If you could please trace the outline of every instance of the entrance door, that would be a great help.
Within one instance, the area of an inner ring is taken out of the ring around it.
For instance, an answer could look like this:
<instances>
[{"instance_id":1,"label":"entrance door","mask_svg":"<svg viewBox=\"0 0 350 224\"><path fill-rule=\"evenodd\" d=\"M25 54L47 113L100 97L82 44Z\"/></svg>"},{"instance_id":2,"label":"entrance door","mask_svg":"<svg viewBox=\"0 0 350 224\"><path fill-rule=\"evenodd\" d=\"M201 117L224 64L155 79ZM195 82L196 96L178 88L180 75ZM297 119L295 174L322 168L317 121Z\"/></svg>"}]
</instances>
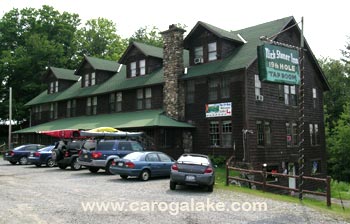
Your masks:
<instances>
[{"instance_id":1,"label":"entrance door","mask_svg":"<svg viewBox=\"0 0 350 224\"><path fill-rule=\"evenodd\" d=\"M294 163L288 163L288 175L295 175L296 171L295 173L295 167ZM296 178L293 178L289 177L289 188L296 188Z\"/></svg>"}]
</instances>

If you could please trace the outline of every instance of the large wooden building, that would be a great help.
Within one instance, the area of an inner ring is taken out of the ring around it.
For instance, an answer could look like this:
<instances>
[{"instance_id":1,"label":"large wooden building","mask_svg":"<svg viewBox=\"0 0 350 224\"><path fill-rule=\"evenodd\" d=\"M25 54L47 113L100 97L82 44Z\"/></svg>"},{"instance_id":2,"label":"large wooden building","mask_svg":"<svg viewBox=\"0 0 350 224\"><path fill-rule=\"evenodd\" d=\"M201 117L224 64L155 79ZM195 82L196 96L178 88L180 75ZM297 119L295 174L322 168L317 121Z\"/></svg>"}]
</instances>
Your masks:
<instances>
[{"instance_id":1,"label":"large wooden building","mask_svg":"<svg viewBox=\"0 0 350 224\"><path fill-rule=\"evenodd\" d=\"M300 115L298 105L298 96L299 86L262 82L259 77L257 54L257 46L262 45L261 36L274 36L273 40L296 46L300 43L300 31L293 16L235 31L227 31L199 21L184 39L183 35L185 31L172 25L167 31L162 32L165 47L160 48L135 42L131 43L118 62L105 60L86 56L75 71L59 68L50 67L44 76L48 89L26 104L31 110L31 127L17 131L17 142L22 143L34 142L49 143L55 140L36 133L42 130L69 129L89 129L102 126L109 126L124 130L144 131L153 142L152 148L167 152L175 158L184 152L193 152L214 155L235 156L235 160L248 163L257 169L266 162L268 169L282 171L288 169L289 173L294 173L298 163L298 119ZM305 130L304 134L305 174L325 174L326 168L325 134L323 106L323 92L329 90L328 83L307 43L305 49ZM280 32L291 26L286 32Z\"/></svg>"}]
</instances>

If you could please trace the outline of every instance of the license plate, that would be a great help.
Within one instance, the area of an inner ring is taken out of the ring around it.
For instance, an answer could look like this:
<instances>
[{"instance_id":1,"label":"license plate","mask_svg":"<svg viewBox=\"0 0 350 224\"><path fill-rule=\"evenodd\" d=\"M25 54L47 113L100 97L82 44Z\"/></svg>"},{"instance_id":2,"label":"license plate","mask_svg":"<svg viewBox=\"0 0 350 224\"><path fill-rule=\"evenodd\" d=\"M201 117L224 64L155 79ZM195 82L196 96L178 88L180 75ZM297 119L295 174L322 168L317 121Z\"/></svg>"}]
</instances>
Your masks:
<instances>
[{"instance_id":1,"label":"license plate","mask_svg":"<svg viewBox=\"0 0 350 224\"><path fill-rule=\"evenodd\" d=\"M84 155L84 158L88 158L88 155Z\"/></svg>"},{"instance_id":2,"label":"license plate","mask_svg":"<svg viewBox=\"0 0 350 224\"><path fill-rule=\"evenodd\" d=\"M191 182L195 181L195 176L186 176L185 180L187 181L191 181Z\"/></svg>"},{"instance_id":3,"label":"license plate","mask_svg":"<svg viewBox=\"0 0 350 224\"><path fill-rule=\"evenodd\" d=\"M123 162L119 162L118 165L119 166L123 166Z\"/></svg>"}]
</instances>

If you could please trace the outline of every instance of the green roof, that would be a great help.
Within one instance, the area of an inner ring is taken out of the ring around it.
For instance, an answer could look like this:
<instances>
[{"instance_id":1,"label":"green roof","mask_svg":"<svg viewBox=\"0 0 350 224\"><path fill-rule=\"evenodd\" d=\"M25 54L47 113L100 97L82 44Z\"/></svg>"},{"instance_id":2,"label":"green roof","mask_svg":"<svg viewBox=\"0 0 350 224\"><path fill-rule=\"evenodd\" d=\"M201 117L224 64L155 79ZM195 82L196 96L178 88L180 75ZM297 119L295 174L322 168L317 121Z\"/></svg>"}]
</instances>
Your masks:
<instances>
[{"instance_id":1,"label":"green roof","mask_svg":"<svg viewBox=\"0 0 350 224\"><path fill-rule=\"evenodd\" d=\"M50 69L57 79L69 80L76 81L77 81L79 77L75 76L74 73L76 71L62 68L51 67L48 69Z\"/></svg>"},{"instance_id":2,"label":"green roof","mask_svg":"<svg viewBox=\"0 0 350 224\"><path fill-rule=\"evenodd\" d=\"M158 47L134 41L135 42L130 43L128 47L125 51L122 56L119 60L119 63L123 64L123 63L125 64L129 53L134 47L136 48L146 56L149 56L162 59L163 57L163 48Z\"/></svg>"},{"instance_id":3,"label":"green roof","mask_svg":"<svg viewBox=\"0 0 350 224\"><path fill-rule=\"evenodd\" d=\"M14 133L33 133L41 131L55 130L66 129L81 129L86 130L95 128L100 127L111 127L119 129L132 128L155 127L166 127L189 128L195 128L190 124L183 122L176 121L164 115L163 110L143 110L145 111L128 112L108 114L97 115L91 116L86 116L76 117L61 119L41 124L13 132Z\"/></svg>"},{"instance_id":4,"label":"green roof","mask_svg":"<svg viewBox=\"0 0 350 224\"><path fill-rule=\"evenodd\" d=\"M94 68L92 69L98 70L114 72L117 72L120 65L118 62L109 60L102 59L85 55L84 59ZM77 69L77 71L79 70L81 66ZM77 74L76 72L75 74Z\"/></svg>"},{"instance_id":5,"label":"green roof","mask_svg":"<svg viewBox=\"0 0 350 224\"><path fill-rule=\"evenodd\" d=\"M226 58L208 63L192 66L189 67L189 52L184 49L184 66L188 68L187 74L182 76L183 79L189 79L205 75L216 74L241 69L245 69L251 65L257 58L257 46L261 44L259 37L262 36L271 36L283 30L287 24L293 20L293 17L288 17L281 19L229 33L240 34L247 43L240 45L231 55ZM51 94L48 94L46 90L27 103L26 106L34 105L70 99L80 97L84 97L106 93L115 91L119 91L127 89L138 88L145 86L160 84L164 82L162 68L144 76L142 76L135 78L126 78L126 66L122 66L120 72L116 73L107 81L101 84L82 88L80 80L65 91ZM85 59L96 69L117 72L119 65L116 61L111 61L85 56ZM135 42L133 45L153 56L158 55L162 52L162 48L151 46L144 44Z\"/></svg>"},{"instance_id":6,"label":"green roof","mask_svg":"<svg viewBox=\"0 0 350 224\"><path fill-rule=\"evenodd\" d=\"M267 36L271 36L281 31L294 17L287 17L285 18L266 23L233 32L241 35L243 39L248 42L238 47L231 55L224 59L190 67L187 74L182 77L186 79L199 76L212 74L225 72L233 70L244 69L250 66L253 61L257 59L257 46L262 44L259 37L264 35Z\"/></svg>"},{"instance_id":7,"label":"green roof","mask_svg":"<svg viewBox=\"0 0 350 224\"><path fill-rule=\"evenodd\" d=\"M244 42L238 37L236 33L230 32L212 25L206 23L201 21L199 21L191 31L185 39L185 42L187 38L191 36L192 33L196 30L198 26L202 26L219 37L222 38L242 43Z\"/></svg>"}]
</instances>

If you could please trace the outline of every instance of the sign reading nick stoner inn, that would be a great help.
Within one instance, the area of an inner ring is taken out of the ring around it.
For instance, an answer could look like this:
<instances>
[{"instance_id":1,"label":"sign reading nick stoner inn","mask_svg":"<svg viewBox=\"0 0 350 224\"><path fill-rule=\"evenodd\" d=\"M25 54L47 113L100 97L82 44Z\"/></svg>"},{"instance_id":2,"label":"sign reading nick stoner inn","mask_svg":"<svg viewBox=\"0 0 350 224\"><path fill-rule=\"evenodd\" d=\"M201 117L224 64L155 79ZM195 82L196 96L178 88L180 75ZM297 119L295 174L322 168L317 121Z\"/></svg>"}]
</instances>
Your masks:
<instances>
[{"instance_id":1,"label":"sign reading nick stoner inn","mask_svg":"<svg viewBox=\"0 0 350 224\"><path fill-rule=\"evenodd\" d=\"M261 81L265 81L285 84L294 85L300 85L299 55L298 51L288 48L267 44L263 44L265 45L258 46L258 64L260 76Z\"/></svg>"}]
</instances>

